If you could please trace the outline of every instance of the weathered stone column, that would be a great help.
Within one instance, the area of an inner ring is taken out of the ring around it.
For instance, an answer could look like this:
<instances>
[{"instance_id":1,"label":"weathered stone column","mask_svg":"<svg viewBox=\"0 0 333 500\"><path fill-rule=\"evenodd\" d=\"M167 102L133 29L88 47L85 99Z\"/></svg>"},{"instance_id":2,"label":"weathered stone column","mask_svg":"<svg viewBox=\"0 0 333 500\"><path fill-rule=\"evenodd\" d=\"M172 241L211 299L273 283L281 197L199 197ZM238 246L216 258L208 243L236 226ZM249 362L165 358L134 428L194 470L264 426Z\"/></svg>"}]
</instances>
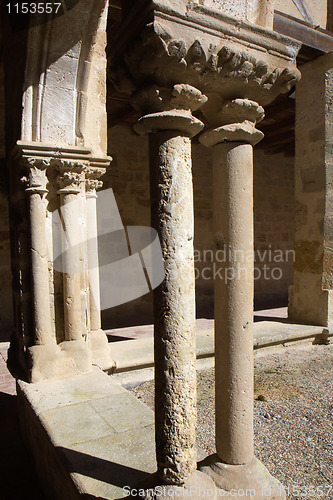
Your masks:
<instances>
[{"instance_id":1,"label":"weathered stone column","mask_svg":"<svg viewBox=\"0 0 333 500\"><path fill-rule=\"evenodd\" d=\"M82 263L82 238L80 224L80 203L79 196L84 183L84 171L88 166L88 162L64 160L55 160L59 173L58 179L60 200L60 208L63 228L62 233L62 246L63 284L64 318L65 341L61 346L62 350L70 351L81 371L89 371L91 367L90 351L87 343L83 336L87 331L83 328L83 324L81 303Z\"/></svg>"},{"instance_id":2,"label":"weathered stone column","mask_svg":"<svg viewBox=\"0 0 333 500\"><path fill-rule=\"evenodd\" d=\"M96 190L102 187L103 182L98 179L106 172L105 168L89 166L85 173L86 199L87 244L88 275L89 283L89 300L90 322L90 330L88 334L88 339L90 344L92 357L92 362L100 365L105 363L109 368L110 364L110 356L107 336L101 328L100 288L98 248L97 219L96 201L97 197Z\"/></svg>"},{"instance_id":3,"label":"weathered stone column","mask_svg":"<svg viewBox=\"0 0 333 500\"><path fill-rule=\"evenodd\" d=\"M135 128L139 134L149 133L151 189L151 224L159 233L165 266L165 277L162 283L154 292L155 402L156 452L158 468L156 475L148 480L147 486L169 485L169 489L180 487L200 486L204 488L214 488L213 484L201 473L196 471L195 426L196 422L196 395L195 300L193 244L193 194L191 160L191 138L203 129L203 124L190 113L207 100L198 90L188 85L175 85L171 94L168 90L149 89L145 96L140 95L141 107L146 107L142 101L147 101L148 97L163 101L163 111L151 112L141 118ZM150 110L155 105L151 101Z\"/></svg>"},{"instance_id":4,"label":"weathered stone column","mask_svg":"<svg viewBox=\"0 0 333 500\"><path fill-rule=\"evenodd\" d=\"M45 229L46 213L45 200L44 198L48 191L46 186L48 181L46 174L46 170L49 165L49 161L45 159L36 159L30 158L26 160L29 165L29 171L28 186L25 191L29 196L30 230L31 246L31 260L33 300L34 340L35 345L45 345L52 341L52 333L50 307L49 273L48 266L48 252Z\"/></svg>"},{"instance_id":5,"label":"weathered stone column","mask_svg":"<svg viewBox=\"0 0 333 500\"><path fill-rule=\"evenodd\" d=\"M47 185L47 169L50 163L48 159L31 157L23 160L29 167L26 192L29 196L30 235L31 249L31 276L32 292L33 344L27 348L29 375L30 380L34 382L44 378L46 372L52 372L52 366L59 351L52 332L49 275L49 261L45 227L46 219L46 201L45 196L48 192Z\"/></svg>"},{"instance_id":6,"label":"weathered stone column","mask_svg":"<svg viewBox=\"0 0 333 500\"><path fill-rule=\"evenodd\" d=\"M237 99L225 103L220 114L222 126L201 134L200 141L205 145L213 148L214 218L216 251L222 249L226 256L226 265L214 282L215 324L216 429L216 444L217 454L210 457L202 463L200 469L213 478L217 486L227 491L253 489L257 498L286 498L283 488L254 457L253 441L253 312L254 266L253 233L253 145L260 141L264 134L255 128L255 123L264 117L264 109L256 103L246 99ZM261 489L269 487L271 494L263 494ZM241 493L236 498L245 496Z\"/></svg>"},{"instance_id":7,"label":"weathered stone column","mask_svg":"<svg viewBox=\"0 0 333 500\"><path fill-rule=\"evenodd\" d=\"M295 167L295 256L293 284L290 288L289 299L289 318L296 322L313 324L331 328L333 321L333 228L332 163L333 91L333 54L329 53L302 66L302 77L296 88L296 126L295 130L296 140Z\"/></svg>"}]
</instances>

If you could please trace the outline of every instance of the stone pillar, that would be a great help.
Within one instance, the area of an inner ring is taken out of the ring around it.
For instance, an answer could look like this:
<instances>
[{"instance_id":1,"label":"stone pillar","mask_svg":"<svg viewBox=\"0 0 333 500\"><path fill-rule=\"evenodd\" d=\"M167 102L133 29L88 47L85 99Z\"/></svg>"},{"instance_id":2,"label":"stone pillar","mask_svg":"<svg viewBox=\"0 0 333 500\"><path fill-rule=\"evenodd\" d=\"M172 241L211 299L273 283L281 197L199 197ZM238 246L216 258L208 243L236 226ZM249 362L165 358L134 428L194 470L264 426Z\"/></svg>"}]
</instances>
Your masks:
<instances>
[{"instance_id":1,"label":"stone pillar","mask_svg":"<svg viewBox=\"0 0 333 500\"><path fill-rule=\"evenodd\" d=\"M98 179L106 172L105 168L90 166L86 171L85 177L86 193L87 242L88 277L89 281L89 300L90 322L90 331L88 335L88 339L90 343L92 358L92 362L97 364L103 368L104 363L110 368L110 355L107 336L101 328L100 286L99 271L98 243L96 202L97 196L96 190L102 187L103 182Z\"/></svg>"},{"instance_id":2,"label":"stone pillar","mask_svg":"<svg viewBox=\"0 0 333 500\"><path fill-rule=\"evenodd\" d=\"M219 488L226 490L255 489L255 498L286 498L282 485L272 477L262 464L254 458L253 441L253 320L254 260L253 239L253 145L262 140L263 134L255 128L255 123L264 117L264 109L252 100L238 99L225 103L220 114L222 126L201 134L200 141L205 145L213 148L214 220L216 250L225 251L226 263L214 283L215 335L216 419L216 444L217 454L210 457L201 463L200 469L211 477ZM262 488L270 486L271 495L262 495Z\"/></svg>"},{"instance_id":3,"label":"stone pillar","mask_svg":"<svg viewBox=\"0 0 333 500\"><path fill-rule=\"evenodd\" d=\"M159 287L154 290L155 404L156 451L158 471L144 486L151 487L161 485L169 485L166 489L174 489L199 485L203 488L215 488L212 482L196 469L195 427L196 421L196 393L195 300L193 242L193 193L191 163L191 137L201 131L203 124L191 115L191 110L198 108L207 99L198 90L188 85L175 85L170 97L162 94L167 90L150 89L145 95L138 96L144 110L148 98L164 101L163 111L151 112L141 118L135 128L139 134L149 133L151 189L151 224L158 232L160 239L165 266L165 278Z\"/></svg>"},{"instance_id":4,"label":"stone pillar","mask_svg":"<svg viewBox=\"0 0 333 500\"><path fill-rule=\"evenodd\" d=\"M329 53L301 67L302 77L296 88L296 130L295 181L295 255L293 283L289 292L289 318L295 322L331 327L333 318L333 225L332 164L333 160L332 151L333 108L332 102L333 90L333 54Z\"/></svg>"},{"instance_id":5,"label":"stone pillar","mask_svg":"<svg viewBox=\"0 0 333 500\"><path fill-rule=\"evenodd\" d=\"M89 371L91 367L90 351L85 337L86 331L83 324L81 302L81 288L83 279L82 258L82 239L80 223L81 216L80 210L82 206L78 196L83 196L82 191L84 183L84 172L88 166L88 162L65 160L56 160L59 173L58 179L62 224L62 246L63 284L64 318L65 341L61 346L62 350L69 351L75 360L80 371Z\"/></svg>"},{"instance_id":6,"label":"stone pillar","mask_svg":"<svg viewBox=\"0 0 333 500\"><path fill-rule=\"evenodd\" d=\"M50 305L49 272L48 267L48 252L45 229L46 215L45 196L48 191L46 187L48 181L46 174L46 170L49 165L49 161L42 159L33 159L31 158L27 160L29 167L29 176L28 185L26 192L29 196L30 233L31 243L31 259L33 306L34 330L34 341L35 345L44 345L51 342L52 336Z\"/></svg>"},{"instance_id":7,"label":"stone pillar","mask_svg":"<svg viewBox=\"0 0 333 500\"><path fill-rule=\"evenodd\" d=\"M48 159L30 157L23 160L29 167L28 178L26 192L29 196L30 241L31 243L31 281L32 289L33 345L29 346L27 350L29 373L29 377L32 382L37 381L42 377L45 371L52 371L51 365L53 364L59 350L56 344L54 336L52 332L51 313L49 275L49 260L45 226L46 222L46 201L45 196L48 192L47 185L48 181L47 176L47 169L50 163Z\"/></svg>"}]
</instances>

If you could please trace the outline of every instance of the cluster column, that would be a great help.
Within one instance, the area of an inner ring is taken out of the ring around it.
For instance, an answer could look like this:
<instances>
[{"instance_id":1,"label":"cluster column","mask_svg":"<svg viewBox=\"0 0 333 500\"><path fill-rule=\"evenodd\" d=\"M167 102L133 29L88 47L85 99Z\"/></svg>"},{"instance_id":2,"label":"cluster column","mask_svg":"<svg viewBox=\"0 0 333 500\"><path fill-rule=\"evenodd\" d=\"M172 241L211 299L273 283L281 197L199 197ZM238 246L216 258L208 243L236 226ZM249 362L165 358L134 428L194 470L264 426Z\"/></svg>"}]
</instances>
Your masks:
<instances>
[{"instance_id":1,"label":"cluster column","mask_svg":"<svg viewBox=\"0 0 333 500\"><path fill-rule=\"evenodd\" d=\"M213 483L196 469L195 429L196 415L195 287L194 282L193 233L193 193L191 163L191 138L203 129L203 124L192 116L191 110L196 109L207 100L198 90L188 85L175 85L172 90L153 88L141 93L136 99L143 109L160 107L158 111L148 113L140 119L135 128L139 134L149 133L151 200L151 224L158 232L161 244L165 268L165 277L160 286L154 290L155 404L156 451L158 472L147 481L146 488L165 484L170 489L185 486L199 485L203 488L214 488Z\"/></svg>"},{"instance_id":2,"label":"cluster column","mask_svg":"<svg viewBox=\"0 0 333 500\"><path fill-rule=\"evenodd\" d=\"M216 421L216 445L217 453L202 462L200 469L211 477L219 488L228 491L235 489L255 489L256 498L286 498L282 485L272 477L262 464L255 459L253 447L253 399L254 395L253 382L253 299L254 277L253 220L253 145L262 140L263 134L255 128L255 123L264 117L264 109L255 102L245 99L236 99L225 103L219 116L222 126L201 134L200 141L208 147L213 147L214 221L216 250L224 249L226 257L226 267L214 284L215 332ZM269 486L270 494L263 495L263 488Z\"/></svg>"}]
</instances>

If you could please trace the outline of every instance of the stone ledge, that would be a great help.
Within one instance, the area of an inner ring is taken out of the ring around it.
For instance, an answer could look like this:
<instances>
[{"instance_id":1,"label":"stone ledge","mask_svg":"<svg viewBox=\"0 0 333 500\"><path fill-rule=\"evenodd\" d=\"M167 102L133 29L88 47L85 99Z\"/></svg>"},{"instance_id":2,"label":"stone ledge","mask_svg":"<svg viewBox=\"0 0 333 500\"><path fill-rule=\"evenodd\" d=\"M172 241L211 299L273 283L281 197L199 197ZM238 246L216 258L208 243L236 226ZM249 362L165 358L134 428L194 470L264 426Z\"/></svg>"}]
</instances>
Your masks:
<instances>
[{"instance_id":1,"label":"stone ledge","mask_svg":"<svg viewBox=\"0 0 333 500\"><path fill-rule=\"evenodd\" d=\"M151 410L100 370L95 368L92 373L68 379L28 384L21 381L17 381L17 390L21 428L25 439L33 453L39 477L40 477L49 500L95 499L108 500L125 497L124 486L134 487L145 475L156 471L154 432L154 415Z\"/></svg>"},{"instance_id":2,"label":"stone ledge","mask_svg":"<svg viewBox=\"0 0 333 500\"><path fill-rule=\"evenodd\" d=\"M307 340L313 341L322 336L325 329L321 326L291 324L275 321L261 321L254 324L254 349L259 349L267 347L286 344L292 342ZM116 366L109 369L108 373L119 373L146 368L153 367L153 337L140 339L119 341L110 344L111 356ZM196 345L197 359L208 358L214 356L214 328L196 332ZM327 336L332 337L331 333Z\"/></svg>"}]
</instances>

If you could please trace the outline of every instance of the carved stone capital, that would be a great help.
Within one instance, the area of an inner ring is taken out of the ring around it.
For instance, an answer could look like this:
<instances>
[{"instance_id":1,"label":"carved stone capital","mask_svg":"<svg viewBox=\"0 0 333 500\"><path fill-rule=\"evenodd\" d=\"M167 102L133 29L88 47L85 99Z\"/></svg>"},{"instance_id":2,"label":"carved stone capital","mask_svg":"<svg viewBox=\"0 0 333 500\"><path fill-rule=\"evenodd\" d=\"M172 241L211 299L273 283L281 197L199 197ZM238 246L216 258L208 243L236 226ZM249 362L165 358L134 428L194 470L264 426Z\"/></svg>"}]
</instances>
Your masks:
<instances>
[{"instance_id":1,"label":"carved stone capital","mask_svg":"<svg viewBox=\"0 0 333 500\"><path fill-rule=\"evenodd\" d=\"M28 194L43 194L48 192L47 187L48 180L47 175L47 169L50 165L50 160L46 158L24 157L26 158L22 158L22 163L25 171L27 171L27 176L23 176L21 180L26 187L25 190Z\"/></svg>"},{"instance_id":2,"label":"carved stone capital","mask_svg":"<svg viewBox=\"0 0 333 500\"><path fill-rule=\"evenodd\" d=\"M148 112L138 122L133 128L141 135L160 130L178 130L192 137L197 134L203 129L204 125L201 121L192 116L192 112L198 109L207 101L207 97L200 92L199 90L188 84L177 84L170 88L160 88L154 85L143 89L133 96L133 105L140 109L143 113Z\"/></svg>"},{"instance_id":3,"label":"carved stone capital","mask_svg":"<svg viewBox=\"0 0 333 500\"><path fill-rule=\"evenodd\" d=\"M140 110L143 114L163 111L180 110L195 111L201 107L207 101L207 97L194 87L187 84L177 84L170 87L159 87L156 85L152 85L147 87L143 87L132 96L131 101L134 107Z\"/></svg>"},{"instance_id":4,"label":"carved stone capital","mask_svg":"<svg viewBox=\"0 0 333 500\"><path fill-rule=\"evenodd\" d=\"M101 176L105 174L106 170L106 168L98 167L92 167L90 166L86 169L85 174L85 179L86 195L87 197L92 196L96 196L96 190L100 189L103 185L103 181L99 180Z\"/></svg>"},{"instance_id":5,"label":"carved stone capital","mask_svg":"<svg viewBox=\"0 0 333 500\"><path fill-rule=\"evenodd\" d=\"M203 133L199 138L200 142L207 147L211 147L223 142L241 142L254 145L264 138L264 134L255 128L256 123L260 121L264 118L264 109L256 102L246 99L233 99L235 100L225 102L222 107L221 111L217 113L221 126L214 128Z\"/></svg>"},{"instance_id":6,"label":"carved stone capital","mask_svg":"<svg viewBox=\"0 0 333 500\"><path fill-rule=\"evenodd\" d=\"M77 194L81 191L81 187L84 181L84 171L89 167L89 162L81 161L76 161L60 159L52 159L52 164L56 169L58 173L57 180L59 187L58 194Z\"/></svg>"}]
</instances>

